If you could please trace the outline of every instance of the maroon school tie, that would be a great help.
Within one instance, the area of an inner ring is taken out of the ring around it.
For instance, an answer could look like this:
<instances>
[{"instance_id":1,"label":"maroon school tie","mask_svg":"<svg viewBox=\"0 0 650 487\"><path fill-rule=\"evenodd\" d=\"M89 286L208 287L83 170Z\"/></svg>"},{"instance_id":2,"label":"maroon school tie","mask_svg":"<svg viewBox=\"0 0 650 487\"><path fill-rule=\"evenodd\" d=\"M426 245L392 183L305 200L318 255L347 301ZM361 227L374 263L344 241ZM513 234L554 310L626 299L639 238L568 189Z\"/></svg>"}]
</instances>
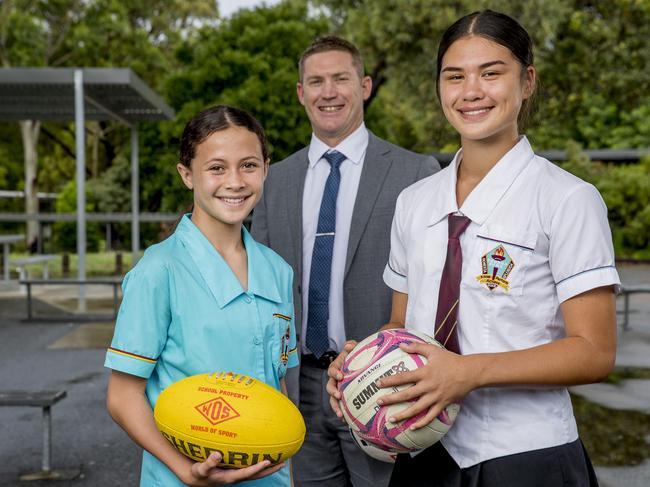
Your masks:
<instances>
[{"instance_id":1,"label":"maroon school tie","mask_svg":"<svg viewBox=\"0 0 650 487\"><path fill-rule=\"evenodd\" d=\"M434 338L450 351L460 354L457 332L458 308L462 266L462 254L459 239L472 220L464 216L450 215L448 217L448 238L447 253L440 284Z\"/></svg>"}]
</instances>

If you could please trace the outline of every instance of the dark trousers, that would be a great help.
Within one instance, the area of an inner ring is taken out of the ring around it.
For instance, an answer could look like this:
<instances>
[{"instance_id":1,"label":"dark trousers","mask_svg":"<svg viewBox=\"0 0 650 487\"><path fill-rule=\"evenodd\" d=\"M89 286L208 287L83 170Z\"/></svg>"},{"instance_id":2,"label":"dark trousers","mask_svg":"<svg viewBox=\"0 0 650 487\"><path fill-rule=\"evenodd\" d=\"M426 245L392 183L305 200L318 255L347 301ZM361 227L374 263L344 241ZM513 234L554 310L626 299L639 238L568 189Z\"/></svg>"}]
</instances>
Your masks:
<instances>
[{"instance_id":1,"label":"dark trousers","mask_svg":"<svg viewBox=\"0 0 650 487\"><path fill-rule=\"evenodd\" d=\"M590 460L579 438L574 442L559 446L510 455L489 460L470 467L461 469L439 442L414 457L399 454L391 479L389 487L570 487L597 487L598 483Z\"/></svg>"},{"instance_id":2,"label":"dark trousers","mask_svg":"<svg viewBox=\"0 0 650 487\"><path fill-rule=\"evenodd\" d=\"M387 487L393 465L376 460L368 456L354 443L347 425L333 413L329 403L329 396L324 389L328 379L326 370L307 365L303 363L300 370L300 409L306 422L307 432L304 444L296 456L292 458L293 466L294 483L296 487Z\"/></svg>"}]
</instances>

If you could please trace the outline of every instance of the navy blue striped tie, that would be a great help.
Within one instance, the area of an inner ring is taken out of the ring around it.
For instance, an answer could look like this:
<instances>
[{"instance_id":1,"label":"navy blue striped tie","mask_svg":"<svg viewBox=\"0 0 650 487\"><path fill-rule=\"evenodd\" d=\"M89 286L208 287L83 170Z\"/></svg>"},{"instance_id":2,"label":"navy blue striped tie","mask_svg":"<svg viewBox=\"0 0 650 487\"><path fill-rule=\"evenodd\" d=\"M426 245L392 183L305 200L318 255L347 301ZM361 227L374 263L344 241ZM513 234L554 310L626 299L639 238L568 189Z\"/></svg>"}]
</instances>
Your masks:
<instances>
[{"instance_id":1,"label":"navy blue striped tie","mask_svg":"<svg viewBox=\"0 0 650 487\"><path fill-rule=\"evenodd\" d=\"M324 153L323 157L331 164L330 173L326 182L322 199L312 256L308 295L308 314L306 340L306 345L313 354L319 358L329 349L328 327L329 313L329 301L332 259L336 222L336 203L341 178L340 171L340 165L346 158L343 154L337 151Z\"/></svg>"}]
</instances>

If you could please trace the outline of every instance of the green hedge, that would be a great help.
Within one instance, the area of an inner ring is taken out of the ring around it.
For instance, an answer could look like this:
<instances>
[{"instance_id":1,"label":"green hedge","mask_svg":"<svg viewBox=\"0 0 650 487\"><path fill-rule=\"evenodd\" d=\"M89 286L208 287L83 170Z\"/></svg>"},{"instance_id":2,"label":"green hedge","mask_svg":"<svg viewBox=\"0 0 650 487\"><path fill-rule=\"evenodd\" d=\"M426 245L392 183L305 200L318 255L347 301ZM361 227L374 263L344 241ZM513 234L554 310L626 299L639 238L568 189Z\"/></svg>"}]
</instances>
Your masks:
<instances>
[{"instance_id":1,"label":"green hedge","mask_svg":"<svg viewBox=\"0 0 650 487\"><path fill-rule=\"evenodd\" d=\"M56 222L53 226L53 236L54 250L58 252L76 252L77 246L77 226L76 222ZM57 213L75 213L77 209L76 200L76 183L74 180L67 183L59 193L55 205L55 209ZM86 222L86 229L87 251L92 252L98 250L102 236L101 228L97 222ZM91 190L86 186L86 212L90 213L95 211L95 202Z\"/></svg>"}]
</instances>

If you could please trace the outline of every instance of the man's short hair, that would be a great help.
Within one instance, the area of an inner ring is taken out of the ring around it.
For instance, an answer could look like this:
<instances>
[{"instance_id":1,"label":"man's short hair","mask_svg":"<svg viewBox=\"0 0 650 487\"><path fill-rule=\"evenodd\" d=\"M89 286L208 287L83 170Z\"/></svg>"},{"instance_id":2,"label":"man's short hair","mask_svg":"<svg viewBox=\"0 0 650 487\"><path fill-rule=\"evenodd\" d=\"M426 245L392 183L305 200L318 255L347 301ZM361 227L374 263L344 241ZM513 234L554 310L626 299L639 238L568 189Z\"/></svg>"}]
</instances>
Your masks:
<instances>
[{"instance_id":1,"label":"man's short hair","mask_svg":"<svg viewBox=\"0 0 650 487\"><path fill-rule=\"evenodd\" d=\"M304 64L306 59L310 56L319 53L334 51L340 51L349 53L352 57L352 62L361 80L364 76L364 63L360 52L355 45L348 41L339 37L332 35L317 37L305 50L300 57L298 65L299 69L299 78L302 83L303 78Z\"/></svg>"}]
</instances>

